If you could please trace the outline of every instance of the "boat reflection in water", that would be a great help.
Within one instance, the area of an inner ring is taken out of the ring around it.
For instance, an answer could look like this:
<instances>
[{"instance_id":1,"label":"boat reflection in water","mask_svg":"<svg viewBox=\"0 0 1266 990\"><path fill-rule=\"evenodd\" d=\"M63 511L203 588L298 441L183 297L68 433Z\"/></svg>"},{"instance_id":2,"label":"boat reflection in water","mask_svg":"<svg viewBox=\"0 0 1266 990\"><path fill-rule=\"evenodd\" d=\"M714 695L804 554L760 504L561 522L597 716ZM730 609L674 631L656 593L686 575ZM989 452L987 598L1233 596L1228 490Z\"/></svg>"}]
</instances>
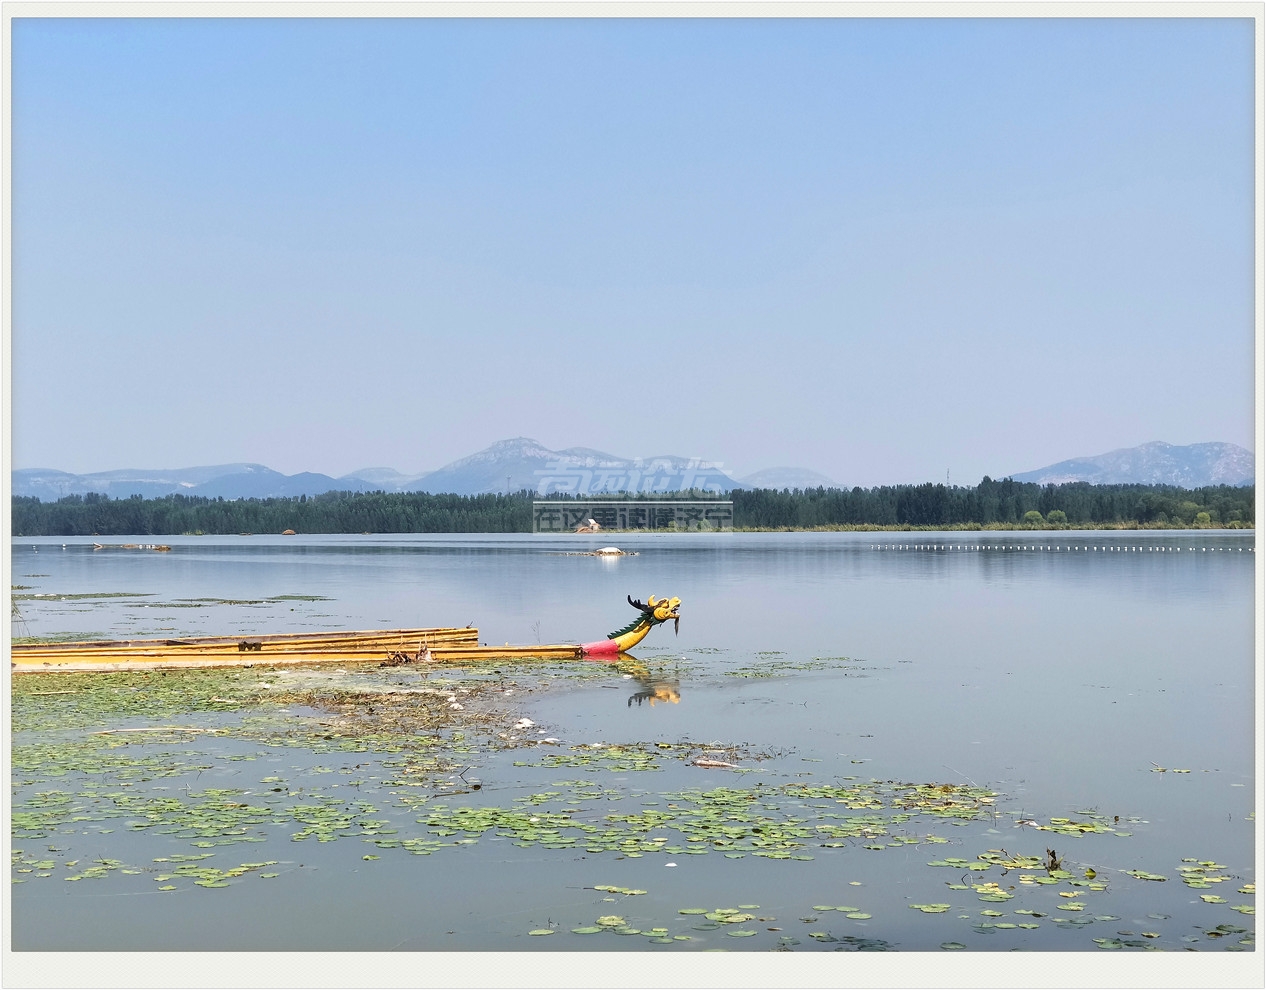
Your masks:
<instances>
[{"instance_id":1,"label":"boat reflection in water","mask_svg":"<svg viewBox=\"0 0 1266 990\"><path fill-rule=\"evenodd\" d=\"M659 678L648 676L635 678L641 690L630 695L627 704L631 708L635 701L639 708L645 700L653 707L657 702L669 702L676 705L680 700L680 685L677 678Z\"/></svg>"},{"instance_id":2,"label":"boat reflection in water","mask_svg":"<svg viewBox=\"0 0 1266 990\"><path fill-rule=\"evenodd\" d=\"M661 676L651 673L643 663L634 655L628 652L621 652L612 657L596 656L587 656L583 658L614 667L633 678L639 689L628 697L627 706L632 707L635 703L640 707L646 701L652 707L659 702L668 702L677 705L680 701L680 682L677 676Z\"/></svg>"}]
</instances>

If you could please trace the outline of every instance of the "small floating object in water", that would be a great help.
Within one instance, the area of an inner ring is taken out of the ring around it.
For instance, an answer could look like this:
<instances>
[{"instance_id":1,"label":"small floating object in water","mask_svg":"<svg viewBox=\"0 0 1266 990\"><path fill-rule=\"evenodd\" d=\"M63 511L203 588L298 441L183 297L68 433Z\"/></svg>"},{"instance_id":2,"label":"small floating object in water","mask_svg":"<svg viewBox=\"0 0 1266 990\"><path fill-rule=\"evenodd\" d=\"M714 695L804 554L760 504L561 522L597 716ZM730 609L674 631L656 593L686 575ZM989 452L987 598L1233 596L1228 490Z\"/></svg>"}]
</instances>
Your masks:
<instances>
[{"instance_id":1,"label":"small floating object in water","mask_svg":"<svg viewBox=\"0 0 1266 990\"><path fill-rule=\"evenodd\" d=\"M628 552L616 547L604 547L593 551L593 555L608 556L636 555L636 552Z\"/></svg>"},{"instance_id":2,"label":"small floating object in water","mask_svg":"<svg viewBox=\"0 0 1266 990\"><path fill-rule=\"evenodd\" d=\"M694 765L703 768L739 769L738 765L722 761L705 758L699 758L694 761Z\"/></svg>"}]
</instances>

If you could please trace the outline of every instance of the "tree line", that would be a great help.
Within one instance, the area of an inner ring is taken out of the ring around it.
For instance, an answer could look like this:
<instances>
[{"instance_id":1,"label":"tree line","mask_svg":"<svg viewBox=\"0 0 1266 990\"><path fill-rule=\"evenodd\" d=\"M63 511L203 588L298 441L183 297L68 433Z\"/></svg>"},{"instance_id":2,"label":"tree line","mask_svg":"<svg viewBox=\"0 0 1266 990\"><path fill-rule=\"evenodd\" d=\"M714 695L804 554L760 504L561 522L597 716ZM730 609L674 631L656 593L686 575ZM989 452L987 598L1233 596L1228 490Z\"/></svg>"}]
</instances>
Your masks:
<instances>
[{"instance_id":1,"label":"tree line","mask_svg":"<svg viewBox=\"0 0 1266 990\"><path fill-rule=\"evenodd\" d=\"M1213 486L1190 489L1161 485L1093 485L1082 482L1046 486L1007 479L996 481L987 476L975 487L936 484L884 486L874 488L734 491L735 527L768 528L807 528L831 526L906 526L917 527L1015 525L1088 527L1133 525L1163 527L1214 526L1253 526L1254 516L1254 487Z\"/></svg>"},{"instance_id":2,"label":"tree line","mask_svg":"<svg viewBox=\"0 0 1266 990\"><path fill-rule=\"evenodd\" d=\"M837 488L735 490L732 494L735 528L760 529L839 527L944 527L1011 526L1049 527L1140 526L1157 528L1198 526L1253 527L1255 487L1212 486L1190 489L1160 485L1043 485L985 478L975 487L935 484ZM15 496L11 504L14 536L83 536L269 533L501 533L531 532L533 492L526 492L476 495L369 492L329 492L315 496L226 499L175 494L157 498L130 497L116 499L100 494L71 495L50 503L31 496Z\"/></svg>"}]
</instances>

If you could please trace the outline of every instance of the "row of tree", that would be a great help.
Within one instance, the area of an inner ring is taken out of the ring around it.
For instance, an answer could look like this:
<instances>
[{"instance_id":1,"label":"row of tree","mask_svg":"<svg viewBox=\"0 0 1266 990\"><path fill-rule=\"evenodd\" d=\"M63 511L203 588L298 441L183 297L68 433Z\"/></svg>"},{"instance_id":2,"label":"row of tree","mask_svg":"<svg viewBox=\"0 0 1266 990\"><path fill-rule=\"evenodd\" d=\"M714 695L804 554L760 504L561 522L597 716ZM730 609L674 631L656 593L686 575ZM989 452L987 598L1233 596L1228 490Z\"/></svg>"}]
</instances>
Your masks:
<instances>
[{"instance_id":1,"label":"row of tree","mask_svg":"<svg viewBox=\"0 0 1266 990\"><path fill-rule=\"evenodd\" d=\"M846 489L736 490L732 494L735 528L771 529L852 526L927 527L989 525L1052 526L1254 526L1254 487L1221 486L1185 489L1170 486L1065 484L1044 486L985 478L975 488L929 484ZM13 533L17 536L75 536L270 533L455 533L530 532L532 492L523 491L508 495L434 495L425 493L331 492L316 496L232 500L182 495L114 499L99 494L71 495L52 503L25 496L13 497Z\"/></svg>"},{"instance_id":2,"label":"row of tree","mask_svg":"<svg viewBox=\"0 0 1266 990\"><path fill-rule=\"evenodd\" d=\"M304 533L375 533L526 532L532 529L531 497L525 493L513 495L434 495L422 493L331 492L315 496L231 499L176 495L155 498L129 497L115 500L98 494L72 495L48 504L30 496L13 498L13 531L15 535L140 535L280 533L288 529Z\"/></svg>"},{"instance_id":3,"label":"row of tree","mask_svg":"<svg viewBox=\"0 0 1266 990\"><path fill-rule=\"evenodd\" d=\"M919 526L1062 524L1078 526L1129 524L1171 526L1254 524L1254 487L1214 486L1192 489L1158 485L1092 485L1085 482L1046 486L985 477L977 487L967 487L936 484L889 486L866 489L753 490L733 492L735 525L758 528L807 527L846 525Z\"/></svg>"}]
</instances>

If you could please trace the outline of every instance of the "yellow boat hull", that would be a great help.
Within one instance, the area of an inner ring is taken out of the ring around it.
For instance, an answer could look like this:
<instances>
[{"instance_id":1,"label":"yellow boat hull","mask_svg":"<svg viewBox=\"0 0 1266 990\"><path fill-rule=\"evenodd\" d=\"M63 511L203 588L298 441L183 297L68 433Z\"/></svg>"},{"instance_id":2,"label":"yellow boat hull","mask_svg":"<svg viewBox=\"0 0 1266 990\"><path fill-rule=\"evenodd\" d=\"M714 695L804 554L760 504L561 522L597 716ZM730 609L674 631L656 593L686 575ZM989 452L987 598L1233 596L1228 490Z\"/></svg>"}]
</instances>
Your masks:
<instances>
[{"instance_id":1,"label":"yellow boat hull","mask_svg":"<svg viewBox=\"0 0 1266 990\"><path fill-rule=\"evenodd\" d=\"M515 646L493 647L479 644L477 628L430 628L306 634L284 634L238 637L209 637L157 640L93 641L47 644L16 644L11 647L11 668L14 673L68 671L111 671L273 665L379 662L404 659L418 665L472 662L503 659L575 659L582 654L578 645Z\"/></svg>"}]
</instances>

